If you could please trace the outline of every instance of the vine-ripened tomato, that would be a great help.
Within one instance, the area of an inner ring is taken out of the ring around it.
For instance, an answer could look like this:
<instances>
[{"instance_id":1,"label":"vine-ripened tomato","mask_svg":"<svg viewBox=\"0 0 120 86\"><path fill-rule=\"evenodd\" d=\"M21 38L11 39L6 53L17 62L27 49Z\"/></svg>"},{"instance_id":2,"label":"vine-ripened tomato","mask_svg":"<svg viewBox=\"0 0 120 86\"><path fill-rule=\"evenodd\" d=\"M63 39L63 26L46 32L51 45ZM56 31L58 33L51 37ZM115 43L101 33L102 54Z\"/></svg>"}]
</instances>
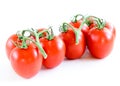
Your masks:
<instances>
[{"instance_id":1,"label":"vine-ripened tomato","mask_svg":"<svg viewBox=\"0 0 120 86\"><path fill-rule=\"evenodd\" d=\"M37 74L40 70L42 65L42 60L43 58L41 54L38 49L39 48L37 48L34 46L30 44L27 49L23 49L16 47L13 49L10 55L10 59L12 66L16 73L22 77L26 78L30 78Z\"/></svg>"},{"instance_id":2,"label":"vine-ripened tomato","mask_svg":"<svg viewBox=\"0 0 120 86\"><path fill-rule=\"evenodd\" d=\"M80 31L78 42L78 44L76 44L76 39L74 31L70 28L65 32L62 32L60 35L61 38L64 42L66 46L66 58L69 59L76 59L81 57L85 51L86 47L86 44L84 34Z\"/></svg>"},{"instance_id":3,"label":"vine-ripened tomato","mask_svg":"<svg viewBox=\"0 0 120 86\"><path fill-rule=\"evenodd\" d=\"M8 39L6 43L6 53L8 58L10 59L10 54L12 50L16 47L13 42L16 42L18 40L18 36L16 34L12 34L14 35L11 35Z\"/></svg>"},{"instance_id":4,"label":"vine-ripened tomato","mask_svg":"<svg viewBox=\"0 0 120 86\"><path fill-rule=\"evenodd\" d=\"M47 68L53 68L57 66L64 60L65 56L65 44L64 43L59 37L55 36L54 38L50 40L46 38L42 37L44 38L40 38L40 43L42 44L43 48L45 51L47 55L47 58L45 59L43 59L43 65Z\"/></svg>"},{"instance_id":5,"label":"vine-ripened tomato","mask_svg":"<svg viewBox=\"0 0 120 86\"><path fill-rule=\"evenodd\" d=\"M94 57L99 58L103 58L109 55L112 50L114 45L115 36L116 32L115 34L115 28L111 27L109 23L108 25L108 22L106 22L104 27L100 28L98 27L94 27L89 30L87 38L87 45L90 52Z\"/></svg>"},{"instance_id":6,"label":"vine-ripened tomato","mask_svg":"<svg viewBox=\"0 0 120 86\"><path fill-rule=\"evenodd\" d=\"M39 42L39 36L36 30L32 29L26 29L28 30L24 30L20 32L19 30L18 33L14 34L8 38L7 42L6 43L6 50L8 57L10 60L12 66L15 72L19 75L24 78L30 78L34 76L38 73L41 68L43 59L43 57L46 57L47 56ZM28 33L31 34L26 36L26 31L27 33L28 34Z\"/></svg>"}]
</instances>

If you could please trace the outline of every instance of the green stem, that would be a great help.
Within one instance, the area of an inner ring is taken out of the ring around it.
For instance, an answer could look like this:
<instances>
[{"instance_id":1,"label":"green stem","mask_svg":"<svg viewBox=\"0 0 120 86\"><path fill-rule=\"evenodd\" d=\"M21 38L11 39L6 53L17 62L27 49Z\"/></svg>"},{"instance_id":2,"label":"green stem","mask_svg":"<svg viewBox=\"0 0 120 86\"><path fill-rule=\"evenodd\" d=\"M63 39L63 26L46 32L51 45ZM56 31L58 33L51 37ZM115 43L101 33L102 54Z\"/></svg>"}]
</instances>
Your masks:
<instances>
[{"instance_id":1,"label":"green stem","mask_svg":"<svg viewBox=\"0 0 120 86\"><path fill-rule=\"evenodd\" d=\"M27 45L26 40L31 41L36 45L42 54L45 60L47 58L47 54L46 53L42 47L42 46L39 41L39 35L36 30L32 29L30 30L23 30L22 32L22 36L20 36L24 38L22 40L22 44L21 49L22 47L23 45L23 47ZM25 32L29 32L30 34L34 35L36 40L31 39L30 37L26 37L24 36Z\"/></svg>"},{"instance_id":2,"label":"green stem","mask_svg":"<svg viewBox=\"0 0 120 86\"><path fill-rule=\"evenodd\" d=\"M26 49L28 47L26 42L27 38L23 35L20 33L20 31L17 32L18 40L17 41L15 44L14 42L15 46L16 46L20 48L22 48ZM21 39L22 43L20 42L18 42L19 40L20 41Z\"/></svg>"},{"instance_id":3,"label":"green stem","mask_svg":"<svg viewBox=\"0 0 120 86\"><path fill-rule=\"evenodd\" d=\"M99 30L103 29L105 27L106 21L102 19L95 17L94 16L94 20L97 22L97 26Z\"/></svg>"},{"instance_id":4,"label":"green stem","mask_svg":"<svg viewBox=\"0 0 120 86\"><path fill-rule=\"evenodd\" d=\"M81 30L84 24L87 24L89 27L88 22L90 22L89 18L91 17L94 22L95 20L97 24L97 28L100 30L104 28L106 22L104 20L94 16L84 16L83 20L80 26L79 30Z\"/></svg>"},{"instance_id":5,"label":"green stem","mask_svg":"<svg viewBox=\"0 0 120 86\"><path fill-rule=\"evenodd\" d=\"M79 43L80 31L79 29L76 29L71 25L67 23L63 23L63 26L69 27L73 30L75 34L75 38L76 40L75 41L76 45Z\"/></svg>"},{"instance_id":6,"label":"green stem","mask_svg":"<svg viewBox=\"0 0 120 86\"><path fill-rule=\"evenodd\" d=\"M68 27L67 26L63 24L64 25L60 26L59 31L62 32L67 32L68 31Z\"/></svg>"},{"instance_id":7,"label":"green stem","mask_svg":"<svg viewBox=\"0 0 120 86\"><path fill-rule=\"evenodd\" d=\"M76 14L78 15L75 15L71 21L73 22L77 22L78 21L78 17L81 16L82 18L81 19L85 17L81 14Z\"/></svg>"},{"instance_id":8,"label":"green stem","mask_svg":"<svg viewBox=\"0 0 120 86\"><path fill-rule=\"evenodd\" d=\"M49 31L46 29L44 30L43 30L39 32L38 33L39 38L42 37L42 33L43 35L46 31L47 32Z\"/></svg>"},{"instance_id":9,"label":"green stem","mask_svg":"<svg viewBox=\"0 0 120 86\"><path fill-rule=\"evenodd\" d=\"M80 30L83 28L84 24L88 24L88 20L87 19L91 16L84 16L84 17L79 29Z\"/></svg>"},{"instance_id":10,"label":"green stem","mask_svg":"<svg viewBox=\"0 0 120 86\"><path fill-rule=\"evenodd\" d=\"M36 31L32 29L32 31L36 39L36 42L35 43L39 49L42 54L45 60L47 58L47 54L46 53L42 47L42 46L39 41L39 33L38 35Z\"/></svg>"},{"instance_id":11,"label":"green stem","mask_svg":"<svg viewBox=\"0 0 120 86\"><path fill-rule=\"evenodd\" d=\"M50 40L52 40L54 37L53 31L51 26L50 28L49 26L48 31L48 35L47 39Z\"/></svg>"},{"instance_id":12,"label":"green stem","mask_svg":"<svg viewBox=\"0 0 120 86\"><path fill-rule=\"evenodd\" d=\"M24 36L22 40L22 46L20 47L26 49L28 47L26 41L27 40Z\"/></svg>"},{"instance_id":13,"label":"green stem","mask_svg":"<svg viewBox=\"0 0 120 86\"><path fill-rule=\"evenodd\" d=\"M52 40L54 37L53 31L51 27L50 27L47 29L43 30L38 33L39 38L41 35L42 34L46 32L47 38L48 40Z\"/></svg>"}]
</instances>

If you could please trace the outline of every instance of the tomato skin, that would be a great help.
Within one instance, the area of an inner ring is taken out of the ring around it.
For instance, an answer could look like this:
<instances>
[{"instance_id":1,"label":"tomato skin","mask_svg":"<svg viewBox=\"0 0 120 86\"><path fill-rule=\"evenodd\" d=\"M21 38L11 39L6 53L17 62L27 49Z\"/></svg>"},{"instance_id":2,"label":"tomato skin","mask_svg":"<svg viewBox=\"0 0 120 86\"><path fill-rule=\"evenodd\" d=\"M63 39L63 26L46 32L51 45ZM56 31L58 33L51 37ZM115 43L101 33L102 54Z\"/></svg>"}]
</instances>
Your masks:
<instances>
[{"instance_id":1,"label":"tomato skin","mask_svg":"<svg viewBox=\"0 0 120 86\"><path fill-rule=\"evenodd\" d=\"M104 28L100 30L94 27L95 28L90 29L88 33L87 40L87 45L89 50L93 57L94 56L96 58L101 59L109 55L113 48L114 42L114 36L113 32L109 31L111 30L105 27Z\"/></svg>"},{"instance_id":2,"label":"tomato skin","mask_svg":"<svg viewBox=\"0 0 120 86\"><path fill-rule=\"evenodd\" d=\"M86 25L88 24L84 24L83 28L81 30L85 36L86 37L90 28Z\"/></svg>"},{"instance_id":3,"label":"tomato skin","mask_svg":"<svg viewBox=\"0 0 120 86\"><path fill-rule=\"evenodd\" d=\"M43 47L43 48L47 54L48 55L46 59L43 59L43 65L47 68L53 68L57 66L64 60L65 56L65 44L64 43L59 37L55 36L52 40L49 40L45 38L40 38L40 41Z\"/></svg>"},{"instance_id":4,"label":"tomato skin","mask_svg":"<svg viewBox=\"0 0 120 86\"><path fill-rule=\"evenodd\" d=\"M10 58L10 54L12 50L16 47L13 42L17 41L18 37L16 34L12 34L14 35L11 35L8 39L6 43L6 53L9 60Z\"/></svg>"},{"instance_id":5,"label":"tomato skin","mask_svg":"<svg viewBox=\"0 0 120 86\"><path fill-rule=\"evenodd\" d=\"M81 57L85 51L86 47L85 37L84 36L82 32L80 32L80 35L79 42L76 46L75 39L75 35L73 31L74 30L68 29L68 31L66 32L61 33L60 36L61 38L64 42L66 46L66 55L65 55L67 59L77 59Z\"/></svg>"},{"instance_id":6,"label":"tomato skin","mask_svg":"<svg viewBox=\"0 0 120 86\"><path fill-rule=\"evenodd\" d=\"M115 39L116 35L116 31L115 26L110 23L111 22L106 22L106 23L105 27L109 29L112 33Z\"/></svg>"},{"instance_id":7,"label":"tomato skin","mask_svg":"<svg viewBox=\"0 0 120 86\"><path fill-rule=\"evenodd\" d=\"M69 23L76 28L79 28L82 22L82 20L77 20L79 21L71 22Z\"/></svg>"},{"instance_id":8,"label":"tomato skin","mask_svg":"<svg viewBox=\"0 0 120 86\"><path fill-rule=\"evenodd\" d=\"M34 76L40 71L42 64L42 59L43 59L41 54L37 48L34 47L36 46L30 45L29 46L27 49L21 49L17 47L13 49L10 55L10 58L11 64L13 68L17 74L24 78L30 78Z\"/></svg>"}]
</instances>

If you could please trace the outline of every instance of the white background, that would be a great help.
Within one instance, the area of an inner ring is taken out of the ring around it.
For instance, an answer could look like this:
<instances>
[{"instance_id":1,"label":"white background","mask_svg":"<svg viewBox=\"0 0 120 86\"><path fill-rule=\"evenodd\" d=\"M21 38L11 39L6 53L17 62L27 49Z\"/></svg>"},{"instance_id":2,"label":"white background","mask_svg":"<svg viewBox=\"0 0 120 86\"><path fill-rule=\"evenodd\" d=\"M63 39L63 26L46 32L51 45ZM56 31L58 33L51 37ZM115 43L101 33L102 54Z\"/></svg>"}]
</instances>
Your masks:
<instances>
[{"instance_id":1,"label":"white background","mask_svg":"<svg viewBox=\"0 0 120 86\"><path fill-rule=\"evenodd\" d=\"M58 0L7 0L0 0L0 85L5 86L5 85L14 86L18 85L23 86L34 86L37 84L40 86L44 86L48 85L53 86L64 86L62 85L73 86L120 86L120 49L119 45L120 29L120 25L119 0L99 0L101 1L93 0ZM22 78L14 72L8 59L5 52L5 44L7 39L11 34L16 33L16 31L33 27L34 28L42 28L42 27L46 28L50 26L54 26L53 27L55 34L58 34L58 28L61 23L66 21L67 23L71 18L71 17L79 13L94 15L99 17L104 18L109 21L115 25L117 34L116 37L115 44L112 52L109 56L104 59L99 60L97 59L93 59L89 53L87 51L84 55L82 59L72 60L66 60L62 62L59 66L53 69L42 69L37 75L30 79L26 79Z\"/></svg>"}]
</instances>

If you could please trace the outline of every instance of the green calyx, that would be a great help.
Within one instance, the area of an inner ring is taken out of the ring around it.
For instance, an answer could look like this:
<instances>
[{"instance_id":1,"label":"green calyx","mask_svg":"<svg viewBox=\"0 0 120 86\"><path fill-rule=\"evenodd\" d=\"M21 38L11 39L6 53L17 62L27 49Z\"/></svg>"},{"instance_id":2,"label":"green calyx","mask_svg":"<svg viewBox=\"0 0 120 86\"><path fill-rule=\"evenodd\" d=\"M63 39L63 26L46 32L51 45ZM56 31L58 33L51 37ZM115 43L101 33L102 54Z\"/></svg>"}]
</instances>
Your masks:
<instances>
[{"instance_id":1,"label":"green calyx","mask_svg":"<svg viewBox=\"0 0 120 86\"><path fill-rule=\"evenodd\" d=\"M52 27L47 28L49 29L45 29L39 32L38 31L39 38L43 36L46 35L45 37L49 40L55 39L54 38L54 34L52 28ZM45 35L43 35L43 34L44 34Z\"/></svg>"},{"instance_id":2,"label":"green calyx","mask_svg":"<svg viewBox=\"0 0 120 86\"><path fill-rule=\"evenodd\" d=\"M62 32L67 32L68 31L68 27L67 23L64 23L60 26L59 31Z\"/></svg>"},{"instance_id":3,"label":"green calyx","mask_svg":"<svg viewBox=\"0 0 120 86\"><path fill-rule=\"evenodd\" d=\"M54 39L54 35L52 27L49 27L47 32L48 34L47 39L50 40Z\"/></svg>"},{"instance_id":4,"label":"green calyx","mask_svg":"<svg viewBox=\"0 0 120 86\"><path fill-rule=\"evenodd\" d=\"M104 28L106 23L106 21L102 19L98 18L94 18L94 19L97 23L97 28L100 30Z\"/></svg>"},{"instance_id":5,"label":"green calyx","mask_svg":"<svg viewBox=\"0 0 120 86\"><path fill-rule=\"evenodd\" d=\"M26 40L28 40L28 37L27 36L23 36L25 35L23 34L19 31L15 34L18 36L18 40L14 42L12 43L14 43L16 47L24 49L28 48L28 46L30 43L31 42Z\"/></svg>"}]
</instances>

